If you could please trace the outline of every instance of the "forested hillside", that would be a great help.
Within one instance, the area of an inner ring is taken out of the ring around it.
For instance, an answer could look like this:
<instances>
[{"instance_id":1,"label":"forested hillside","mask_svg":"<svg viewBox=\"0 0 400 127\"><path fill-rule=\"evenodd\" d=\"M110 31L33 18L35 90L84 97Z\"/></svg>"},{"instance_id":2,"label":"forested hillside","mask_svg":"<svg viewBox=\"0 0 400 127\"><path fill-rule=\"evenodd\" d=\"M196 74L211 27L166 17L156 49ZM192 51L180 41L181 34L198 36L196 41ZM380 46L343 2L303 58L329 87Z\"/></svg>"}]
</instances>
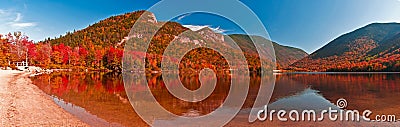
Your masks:
<instances>
[{"instance_id":1,"label":"forested hillside","mask_svg":"<svg viewBox=\"0 0 400 127\"><path fill-rule=\"evenodd\" d=\"M210 29L206 28L198 31L192 31L175 22L159 22L152 13L145 13L145 11L137 11L107 18L84 29L67 33L57 38L49 38L43 41L35 43L26 36L15 34L9 34L1 37L1 50L0 65L4 67L11 63L25 61L27 59L31 65L52 69L100 70L107 71L122 71L122 58L124 54L124 47L127 41L133 37L142 38L143 35L137 33L129 35L131 28L139 17L144 14L146 27L142 31L151 30L155 27L165 23L151 39L151 43L146 53L135 53L147 56L146 63L146 70L151 71L159 71L161 67L161 61L164 51L172 40L179 41L178 47L183 47L193 45L214 45L226 52L232 47L225 45L219 45L224 41L224 35L215 33ZM219 53L207 48L197 48L187 53L180 62L180 67L196 71L203 68L210 68L216 70L222 69L224 70L230 68L224 57ZM250 71L258 71L261 67L259 57L253 46L246 37L239 37L244 35L228 35L234 39L238 39L239 46L243 49L245 57L248 63ZM282 46L276 43L272 43L276 48L278 63L278 67L284 67L307 55L303 50ZM254 37L262 43L271 44L271 42L261 37ZM272 69L273 60L265 60L268 61L268 68ZM143 40L136 40L137 44L139 42ZM235 50L232 53L240 52Z\"/></svg>"},{"instance_id":2,"label":"forested hillside","mask_svg":"<svg viewBox=\"0 0 400 127\"><path fill-rule=\"evenodd\" d=\"M373 23L349 33L341 36L334 40L304 59L299 61L292 65L292 69L303 71L400 71L400 23Z\"/></svg>"}]
</instances>

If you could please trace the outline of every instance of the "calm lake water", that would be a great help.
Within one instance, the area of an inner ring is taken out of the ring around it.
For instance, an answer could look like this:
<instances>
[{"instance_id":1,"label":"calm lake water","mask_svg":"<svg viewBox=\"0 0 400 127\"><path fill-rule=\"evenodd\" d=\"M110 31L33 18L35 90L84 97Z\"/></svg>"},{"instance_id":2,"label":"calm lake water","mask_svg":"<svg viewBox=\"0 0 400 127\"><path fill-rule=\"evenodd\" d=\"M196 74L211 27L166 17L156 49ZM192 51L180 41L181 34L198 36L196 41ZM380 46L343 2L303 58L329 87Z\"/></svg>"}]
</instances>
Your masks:
<instances>
[{"instance_id":1,"label":"calm lake water","mask_svg":"<svg viewBox=\"0 0 400 127\"><path fill-rule=\"evenodd\" d=\"M275 88L269 104L269 109L313 109L318 110L327 109L327 107L335 107L334 105L339 98L345 98L348 103L346 109L355 109L361 111L368 109L373 112L373 116L377 114L390 114L397 115L400 119L400 74L394 73L286 73L276 75ZM124 86L123 78L121 74L107 73L89 73L66 72L60 73L45 74L32 78L33 83L46 93L52 97L57 104L86 123L95 126L145 126L147 125L135 112L129 102ZM212 112L219 107L224 101L230 90L230 77L226 75L217 75L217 85L213 93L206 99L200 102L185 102L176 98L168 92L160 74L154 75L148 75L147 81L153 94L158 102L167 110L177 115L184 116L200 116ZM299 125L297 121L297 124L264 121L250 124L247 122L248 114L248 109L253 105L260 83L260 76L256 75L251 75L250 87L249 94L241 111L237 117L226 126L271 125ZM194 90L200 87L198 77L194 76L182 76L181 79L183 84L186 88ZM138 91L144 89L143 86L136 86L134 89Z\"/></svg>"}]
</instances>

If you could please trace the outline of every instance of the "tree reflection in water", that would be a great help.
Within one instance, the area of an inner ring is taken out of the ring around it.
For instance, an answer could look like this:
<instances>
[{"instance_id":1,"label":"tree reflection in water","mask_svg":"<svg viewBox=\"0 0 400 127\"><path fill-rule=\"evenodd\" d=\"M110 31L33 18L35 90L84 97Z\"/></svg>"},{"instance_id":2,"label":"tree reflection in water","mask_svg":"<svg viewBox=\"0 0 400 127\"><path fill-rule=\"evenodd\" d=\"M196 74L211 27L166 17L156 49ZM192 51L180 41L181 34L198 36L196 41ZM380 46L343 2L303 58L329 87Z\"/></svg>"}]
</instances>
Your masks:
<instances>
[{"instance_id":1,"label":"tree reflection in water","mask_svg":"<svg viewBox=\"0 0 400 127\"><path fill-rule=\"evenodd\" d=\"M324 74L304 73L306 74L283 74L277 75L275 89L272 97L270 103L276 102L285 98L291 97L308 89L316 90L320 96L324 98L324 102L317 100L303 99L304 102L317 104L326 102L335 103L337 99L344 98L348 101L348 105L347 109L353 109L362 110L369 109L375 113L372 115L381 114L394 114L400 117L400 84L400 75L396 74L360 73L356 73L348 74L344 73ZM146 125L135 112L130 104L125 91L122 75L111 73L84 73L72 72L64 73L56 72L58 73L46 74L31 78L33 83L46 93L54 96L66 102L83 108L92 114L109 122L119 123L125 126L144 126ZM173 113L181 116L204 115L213 111L221 105L225 100L230 88L230 79L229 75L217 74L217 85L214 91L209 97L202 101L198 102L186 102L179 99L170 94L166 88L161 75L157 74L153 74L147 76L147 81L152 92L156 99L164 108ZM249 94L243 107L243 109L251 108L257 95L260 82L260 76L256 74L251 74L250 87ZM197 75L180 76L183 85L187 88L193 90L200 87L200 83ZM237 123L243 117L241 124L247 125L247 115L242 113L230 123ZM136 91L144 90L146 86L142 85L136 85L132 89ZM298 102L284 102L296 108ZM251 125L263 125L266 123L257 122ZM274 124L281 125L281 123L272 123ZM274 107L279 109L279 105Z\"/></svg>"}]
</instances>

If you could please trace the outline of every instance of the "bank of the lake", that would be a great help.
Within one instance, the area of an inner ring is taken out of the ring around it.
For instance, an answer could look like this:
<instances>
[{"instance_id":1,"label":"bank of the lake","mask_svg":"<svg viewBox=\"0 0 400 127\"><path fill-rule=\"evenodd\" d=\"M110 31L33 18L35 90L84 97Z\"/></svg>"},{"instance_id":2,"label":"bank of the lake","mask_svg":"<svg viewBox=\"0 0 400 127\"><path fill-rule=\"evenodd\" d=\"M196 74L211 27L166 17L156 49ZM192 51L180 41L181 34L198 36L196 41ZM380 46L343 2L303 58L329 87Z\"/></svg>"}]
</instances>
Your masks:
<instances>
[{"instance_id":1,"label":"bank of the lake","mask_svg":"<svg viewBox=\"0 0 400 127\"><path fill-rule=\"evenodd\" d=\"M60 107L52 100L50 96L46 94L36 86L32 84L30 79L27 77L31 74L21 71L7 70L0 70L0 117L2 126L89 126L82 122L74 116L70 114Z\"/></svg>"}]
</instances>

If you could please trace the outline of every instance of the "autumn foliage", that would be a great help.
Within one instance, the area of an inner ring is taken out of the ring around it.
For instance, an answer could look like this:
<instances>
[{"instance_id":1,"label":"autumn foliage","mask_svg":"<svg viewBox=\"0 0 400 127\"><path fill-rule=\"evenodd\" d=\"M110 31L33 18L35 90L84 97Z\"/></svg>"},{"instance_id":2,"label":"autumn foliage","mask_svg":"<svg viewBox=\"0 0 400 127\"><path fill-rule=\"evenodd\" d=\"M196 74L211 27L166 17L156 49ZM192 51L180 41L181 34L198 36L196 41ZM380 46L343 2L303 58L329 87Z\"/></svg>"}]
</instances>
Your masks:
<instances>
[{"instance_id":1,"label":"autumn foliage","mask_svg":"<svg viewBox=\"0 0 400 127\"><path fill-rule=\"evenodd\" d=\"M374 72L379 71L389 72L400 71L400 23L374 23L361 28L347 34L343 35L329 43L309 56L293 64L289 69L300 71L349 71L353 72L358 71Z\"/></svg>"}]
</instances>

